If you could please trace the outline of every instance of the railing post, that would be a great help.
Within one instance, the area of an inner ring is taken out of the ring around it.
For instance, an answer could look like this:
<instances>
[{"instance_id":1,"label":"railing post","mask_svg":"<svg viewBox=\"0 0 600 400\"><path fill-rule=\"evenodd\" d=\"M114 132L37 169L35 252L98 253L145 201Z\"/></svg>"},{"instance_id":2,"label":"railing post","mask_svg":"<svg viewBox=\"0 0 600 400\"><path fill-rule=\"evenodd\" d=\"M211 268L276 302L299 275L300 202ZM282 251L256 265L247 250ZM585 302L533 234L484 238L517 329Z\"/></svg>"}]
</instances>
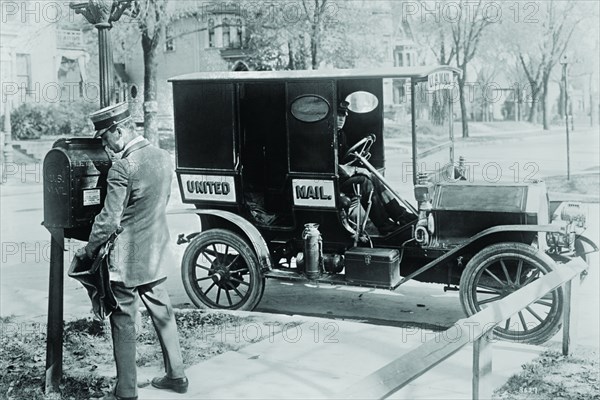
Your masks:
<instances>
[{"instance_id":1,"label":"railing post","mask_svg":"<svg viewBox=\"0 0 600 400\"><path fill-rule=\"evenodd\" d=\"M473 360L472 383L472 400L486 399L490 399L492 394L492 385L491 381L492 365L492 330L473 342Z\"/></svg>"},{"instance_id":2,"label":"railing post","mask_svg":"<svg viewBox=\"0 0 600 400\"><path fill-rule=\"evenodd\" d=\"M562 352L566 356L571 354L571 350L570 344L572 332L572 323L573 319L571 313L573 296L572 295L572 280L568 280L564 285L564 296L563 325Z\"/></svg>"},{"instance_id":3,"label":"railing post","mask_svg":"<svg viewBox=\"0 0 600 400\"><path fill-rule=\"evenodd\" d=\"M587 270L581 273L576 275L564 284L563 334L563 339L562 348L563 355L568 355L572 354L572 348L571 344L575 342L579 335L578 325L581 318L581 311L579 305L580 292L584 278L587 274Z\"/></svg>"}]
</instances>

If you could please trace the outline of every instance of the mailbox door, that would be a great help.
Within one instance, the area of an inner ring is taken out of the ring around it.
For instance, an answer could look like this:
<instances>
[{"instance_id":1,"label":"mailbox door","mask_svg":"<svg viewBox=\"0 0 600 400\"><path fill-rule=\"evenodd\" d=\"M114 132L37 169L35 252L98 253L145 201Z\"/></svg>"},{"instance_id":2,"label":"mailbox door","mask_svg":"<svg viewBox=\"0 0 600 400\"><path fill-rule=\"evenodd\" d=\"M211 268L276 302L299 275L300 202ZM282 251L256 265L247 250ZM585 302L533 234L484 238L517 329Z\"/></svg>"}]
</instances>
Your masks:
<instances>
[{"instance_id":1,"label":"mailbox door","mask_svg":"<svg viewBox=\"0 0 600 400\"><path fill-rule=\"evenodd\" d=\"M70 227L72 218L71 212L70 201L71 196L70 163L68 156L64 150L54 148L49 151L45 157L43 167L43 179L44 193L43 197L44 203L44 225L49 228L61 228Z\"/></svg>"}]
</instances>

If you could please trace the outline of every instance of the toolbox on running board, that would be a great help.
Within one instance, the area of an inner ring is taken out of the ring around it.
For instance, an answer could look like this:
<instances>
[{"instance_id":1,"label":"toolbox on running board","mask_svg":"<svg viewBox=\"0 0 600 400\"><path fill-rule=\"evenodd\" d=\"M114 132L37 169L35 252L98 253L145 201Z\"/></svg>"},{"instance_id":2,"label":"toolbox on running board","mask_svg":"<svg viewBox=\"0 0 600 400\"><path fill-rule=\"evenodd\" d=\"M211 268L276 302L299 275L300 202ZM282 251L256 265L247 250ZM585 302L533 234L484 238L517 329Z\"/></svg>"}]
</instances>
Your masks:
<instances>
[{"instance_id":1,"label":"toolbox on running board","mask_svg":"<svg viewBox=\"0 0 600 400\"><path fill-rule=\"evenodd\" d=\"M395 286L400 282L399 257L399 252L395 249L371 248L355 248L345 252L345 272L346 280L360 284L362 283L387 288L391 288Z\"/></svg>"}]
</instances>

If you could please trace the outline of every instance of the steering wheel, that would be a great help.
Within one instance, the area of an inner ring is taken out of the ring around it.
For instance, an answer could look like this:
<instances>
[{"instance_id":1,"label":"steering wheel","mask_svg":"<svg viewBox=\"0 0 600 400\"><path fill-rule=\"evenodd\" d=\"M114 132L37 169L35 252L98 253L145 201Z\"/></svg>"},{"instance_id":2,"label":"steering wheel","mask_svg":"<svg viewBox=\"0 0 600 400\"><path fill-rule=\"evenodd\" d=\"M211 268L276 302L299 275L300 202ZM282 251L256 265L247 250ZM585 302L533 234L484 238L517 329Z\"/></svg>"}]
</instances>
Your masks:
<instances>
[{"instance_id":1,"label":"steering wheel","mask_svg":"<svg viewBox=\"0 0 600 400\"><path fill-rule=\"evenodd\" d=\"M354 152L368 160L371 157L370 150L377 137L373 134L370 134L360 140L355 144L349 148L342 158L344 164L352 163L358 159L354 154Z\"/></svg>"}]
</instances>

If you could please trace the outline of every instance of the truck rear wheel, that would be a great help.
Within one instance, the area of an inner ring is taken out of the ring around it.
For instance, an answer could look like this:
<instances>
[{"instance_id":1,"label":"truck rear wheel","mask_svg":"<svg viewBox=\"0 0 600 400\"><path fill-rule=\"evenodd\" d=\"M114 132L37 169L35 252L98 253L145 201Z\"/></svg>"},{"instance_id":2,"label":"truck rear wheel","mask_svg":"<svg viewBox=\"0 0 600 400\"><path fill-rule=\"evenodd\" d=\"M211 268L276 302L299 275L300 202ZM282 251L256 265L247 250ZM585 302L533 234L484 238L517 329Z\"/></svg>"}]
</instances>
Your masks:
<instances>
[{"instance_id":1,"label":"truck rear wheel","mask_svg":"<svg viewBox=\"0 0 600 400\"><path fill-rule=\"evenodd\" d=\"M462 274L460 282L460 298L464 311L470 316L485 308L489 304L505 297L546 274L552 271L553 261L550 257L538 249L521 243L500 243L486 247L478 253L469 261ZM562 288L558 288L528 306L504 322L495 327L494 336L509 341L533 344L540 344L548 340L558 332L562 324L563 294Z\"/></svg>"},{"instance_id":2,"label":"truck rear wheel","mask_svg":"<svg viewBox=\"0 0 600 400\"><path fill-rule=\"evenodd\" d=\"M257 259L251 247L237 234L231 231L223 229L209 229L198 234L190 243L186 249L182 261L182 278L185 290L192 301L197 307L205 307L219 309L252 310L257 306L263 295L265 284L265 279L259 268Z\"/></svg>"}]
</instances>

